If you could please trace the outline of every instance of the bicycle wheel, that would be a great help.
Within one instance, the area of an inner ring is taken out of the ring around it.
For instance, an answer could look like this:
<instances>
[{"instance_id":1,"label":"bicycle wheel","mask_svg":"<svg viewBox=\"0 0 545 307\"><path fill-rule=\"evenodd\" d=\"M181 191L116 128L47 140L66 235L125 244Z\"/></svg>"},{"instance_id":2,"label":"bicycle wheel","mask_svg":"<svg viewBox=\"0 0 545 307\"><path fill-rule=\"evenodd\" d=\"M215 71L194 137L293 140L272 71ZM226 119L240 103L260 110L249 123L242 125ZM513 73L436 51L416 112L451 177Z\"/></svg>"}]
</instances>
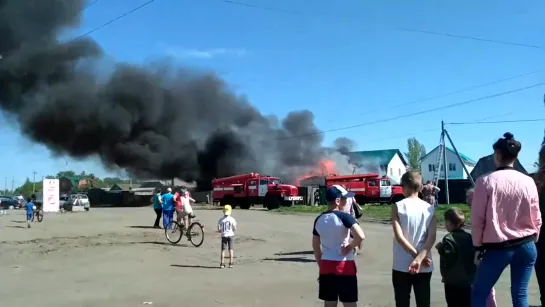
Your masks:
<instances>
[{"instance_id":1,"label":"bicycle wheel","mask_svg":"<svg viewBox=\"0 0 545 307\"><path fill-rule=\"evenodd\" d=\"M168 241L173 244L177 244L181 239L183 235L183 228L175 221L170 221L165 228L165 236Z\"/></svg>"},{"instance_id":2,"label":"bicycle wheel","mask_svg":"<svg viewBox=\"0 0 545 307\"><path fill-rule=\"evenodd\" d=\"M41 210L37 210L36 213L36 215L38 222L42 222L43 220L43 211Z\"/></svg>"},{"instance_id":3,"label":"bicycle wheel","mask_svg":"<svg viewBox=\"0 0 545 307\"><path fill-rule=\"evenodd\" d=\"M198 222L193 222L190 226L188 230L188 236L190 241L195 247L199 247L203 244L204 240L204 229L202 225Z\"/></svg>"}]
</instances>

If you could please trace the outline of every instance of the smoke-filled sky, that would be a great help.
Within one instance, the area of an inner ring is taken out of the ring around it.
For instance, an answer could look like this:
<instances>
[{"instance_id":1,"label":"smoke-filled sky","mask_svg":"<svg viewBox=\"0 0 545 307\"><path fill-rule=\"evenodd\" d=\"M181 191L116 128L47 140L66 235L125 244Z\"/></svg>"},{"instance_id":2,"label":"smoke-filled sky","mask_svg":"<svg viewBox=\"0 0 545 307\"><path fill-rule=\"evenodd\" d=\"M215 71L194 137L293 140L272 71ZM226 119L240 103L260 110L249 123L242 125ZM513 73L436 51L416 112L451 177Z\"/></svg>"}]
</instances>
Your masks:
<instances>
[{"instance_id":1,"label":"smoke-filled sky","mask_svg":"<svg viewBox=\"0 0 545 307\"><path fill-rule=\"evenodd\" d=\"M78 61L79 73L89 68L87 77L80 76L74 83L86 83L89 78L106 85L111 78L103 71L121 71L110 65L113 59L146 64L152 70L163 69L166 64L150 65L146 59L158 54L170 54L192 69L194 64L218 71L228 79L227 91L231 86L239 93L247 94L265 115L278 114L281 121L290 110L305 109L313 110L316 125L326 130L458 102L533 84L544 76L540 73L442 98L400 107L396 105L540 69L541 50L408 32L396 31L390 25L531 44L540 44L542 26L539 16L544 4L536 0L531 4L496 3L494 11L485 3L433 4L347 1L333 9L331 1L317 0L310 9L305 3L281 0L270 3L266 0L261 5L304 12L304 16L221 3L158 1L91 34L105 50L98 57L91 48L78 50L92 57ZM407 137L416 136L429 150L437 146L439 121L468 121L495 115L495 121L536 117L542 112L543 88L537 88L439 112L434 112L382 124L325 134L325 144L332 144L335 138L345 136L358 141L359 149L404 148ZM8 36L3 30L0 52L5 60L18 49L19 58L32 55L33 62L0 64L0 74L27 64L27 71L53 71L60 58L47 61L48 67L35 65L45 53L36 51L50 45L62 20L67 21L79 11L80 1L44 0L15 1L1 0L0 5L0 30L13 29L18 36ZM508 129L523 143L522 159L525 166L534 162L542 136L542 122L507 125L452 126L449 131L461 152L475 159L490 152L490 144ZM64 160L55 165L44 149L19 144L19 134L1 126L3 144L11 149L0 153L0 175L15 176L18 184L36 168L42 176L64 168ZM100 1L85 11L85 23L80 29L77 20L62 29L62 38L74 37L109 21L146 1L131 1ZM21 102L14 99L10 107L18 109L16 117L28 119L41 107L51 103L51 96L44 96L43 83L33 87L27 74L24 99L26 110L22 111ZM106 97L113 94L96 85L85 90ZM119 122L99 128L126 132L128 128ZM110 109L111 117L132 117L134 113ZM1 96L16 95L22 89L15 86ZM195 71L190 68L184 78L196 80ZM46 82L56 82L65 77L57 73ZM73 47L61 50L65 56L72 56ZM66 168L85 169L71 161ZM312 12L333 12L326 16ZM61 87L46 91L50 95ZM64 111L59 117L66 117L70 112ZM173 73L178 70L171 67L167 70ZM26 44L14 47L18 41ZM103 123L93 118L94 124ZM58 8L65 3L71 6ZM200 136L198 142L205 144Z\"/></svg>"},{"instance_id":2,"label":"smoke-filled sky","mask_svg":"<svg viewBox=\"0 0 545 307\"><path fill-rule=\"evenodd\" d=\"M79 14L86 2L82 0L52 0L48 1L0 1L0 52L3 57L0 61L0 107L17 120L23 134L34 141L45 145L57 154L80 158L96 156L107 166L121 168L133 176L145 178L177 178L207 184L212 177L227 176L242 172L256 171L279 176L289 181L304 174L316 166L326 152L321 145L323 138L314 124L314 115L308 110L290 112L284 119L264 116L243 97L236 96L220 78L212 73L201 73L188 68L171 66L157 62L146 66L116 64L111 75L105 75L95 69L103 59L103 49L89 37L62 42L57 39L62 30L79 25ZM338 146L345 148L352 141L341 139Z\"/></svg>"}]
</instances>

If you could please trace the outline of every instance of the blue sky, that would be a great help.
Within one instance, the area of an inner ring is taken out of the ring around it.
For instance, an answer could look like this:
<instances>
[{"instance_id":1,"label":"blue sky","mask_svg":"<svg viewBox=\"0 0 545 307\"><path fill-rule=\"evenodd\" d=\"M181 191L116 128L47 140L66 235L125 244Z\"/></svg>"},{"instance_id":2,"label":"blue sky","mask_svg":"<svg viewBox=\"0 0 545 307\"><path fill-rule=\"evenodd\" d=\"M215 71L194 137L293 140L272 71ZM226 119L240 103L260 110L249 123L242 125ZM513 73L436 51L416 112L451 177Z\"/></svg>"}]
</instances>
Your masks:
<instances>
[{"instance_id":1,"label":"blue sky","mask_svg":"<svg viewBox=\"0 0 545 307\"><path fill-rule=\"evenodd\" d=\"M142 63L165 56L180 64L215 71L229 82L235 92L246 95L255 106L265 114L283 116L292 110L309 109L314 112L317 126L324 131L389 118L508 91L545 81L545 26L542 20L545 2L537 0L518 2L508 0L454 1L403 1L315 0L311 2L299 0L244 0L249 4L275 8L270 10L232 4L217 0L186 1L158 0L144 8L90 35L102 45L111 61ZM345 136L356 140L359 150L398 148L405 151L407 137L416 137L430 150L439 144L440 122L464 122L484 119L507 120L545 118L544 98L545 86L430 113L325 134L325 144L329 144L337 137ZM100 176L111 175L96 160L75 161L65 157L53 157L47 149L22 138L13 124L3 119L1 123L3 149L0 153L0 189L4 184L4 177L8 177L8 189L14 177L16 187L35 170L38 178L66 169L91 172ZM545 122L447 126L457 148L472 159L491 153L491 144L507 130L523 143L521 161L528 169L536 159L545 126ZM83 26L72 35L89 31L149 0L103 0L86 10ZM544 49L531 48L403 31L399 27L534 45L543 45ZM520 78L441 98L403 106L398 105L533 71L538 71Z\"/></svg>"}]
</instances>

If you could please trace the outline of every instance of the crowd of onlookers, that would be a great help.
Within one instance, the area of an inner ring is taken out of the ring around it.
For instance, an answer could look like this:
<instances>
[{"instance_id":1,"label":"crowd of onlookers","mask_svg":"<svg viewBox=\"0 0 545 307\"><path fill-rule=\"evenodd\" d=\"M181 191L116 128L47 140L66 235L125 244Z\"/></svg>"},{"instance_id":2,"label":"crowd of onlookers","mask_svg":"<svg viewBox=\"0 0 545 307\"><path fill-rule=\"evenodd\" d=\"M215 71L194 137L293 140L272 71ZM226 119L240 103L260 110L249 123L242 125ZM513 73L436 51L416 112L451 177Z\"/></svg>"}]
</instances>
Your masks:
<instances>
[{"instance_id":1,"label":"crowd of onlookers","mask_svg":"<svg viewBox=\"0 0 545 307\"><path fill-rule=\"evenodd\" d=\"M494 287L506 268L510 267L512 305L516 307L528 307L528 286L534 269L539 283L541 304L545 307L545 239L540 240L543 206L545 202L545 145L539 153L539 169L534 179L513 168L522 146L511 133L506 133L492 145L497 170L477 178L474 190L468 193L468 203L471 207L471 233L464 231L465 217L463 211L453 208L446 210L442 218L448 234L437 243L436 239L437 223L435 200L432 196L438 190L430 183L423 187L420 173L410 171L402 176L401 181L405 198L392 206L392 221L394 238L393 249L392 279L393 291L397 307L410 307L411 292L414 292L417 307L430 307L431 296L430 283L434 265L432 250L436 250L440 258L440 269L447 306L462 307L475 307L496 306ZM320 215L314 222L313 239L314 254L319 267L319 298L324 301L324 306L336 306L339 300L347 307L357 305L358 291L354 249L360 246L365 236L356 219L345 210L354 194L339 186L331 186L326 193L329 210ZM418 197L424 188L424 199Z\"/></svg>"}]
</instances>

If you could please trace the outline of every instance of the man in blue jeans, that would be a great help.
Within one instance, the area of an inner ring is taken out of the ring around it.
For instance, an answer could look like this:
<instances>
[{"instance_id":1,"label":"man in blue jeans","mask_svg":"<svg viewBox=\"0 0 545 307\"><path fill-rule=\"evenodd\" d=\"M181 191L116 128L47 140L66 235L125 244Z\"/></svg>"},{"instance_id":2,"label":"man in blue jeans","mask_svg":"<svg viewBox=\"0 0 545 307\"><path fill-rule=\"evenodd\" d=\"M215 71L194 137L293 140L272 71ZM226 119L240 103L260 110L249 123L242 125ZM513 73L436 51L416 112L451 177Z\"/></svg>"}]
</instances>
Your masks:
<instances>
[{"instance_id":1,"label":"man in blue jeans","mask_svg":"<svg viewBox=\"0 0 545 307\"><path fill-rule=\"evenodd\" d=\"M163 228L166 228L169 223L173 220L174 210L174 196L172 193L172 189L168 188L166 193L162 196L162 202L163 224Z\"/></svg>"}]
</instances>

